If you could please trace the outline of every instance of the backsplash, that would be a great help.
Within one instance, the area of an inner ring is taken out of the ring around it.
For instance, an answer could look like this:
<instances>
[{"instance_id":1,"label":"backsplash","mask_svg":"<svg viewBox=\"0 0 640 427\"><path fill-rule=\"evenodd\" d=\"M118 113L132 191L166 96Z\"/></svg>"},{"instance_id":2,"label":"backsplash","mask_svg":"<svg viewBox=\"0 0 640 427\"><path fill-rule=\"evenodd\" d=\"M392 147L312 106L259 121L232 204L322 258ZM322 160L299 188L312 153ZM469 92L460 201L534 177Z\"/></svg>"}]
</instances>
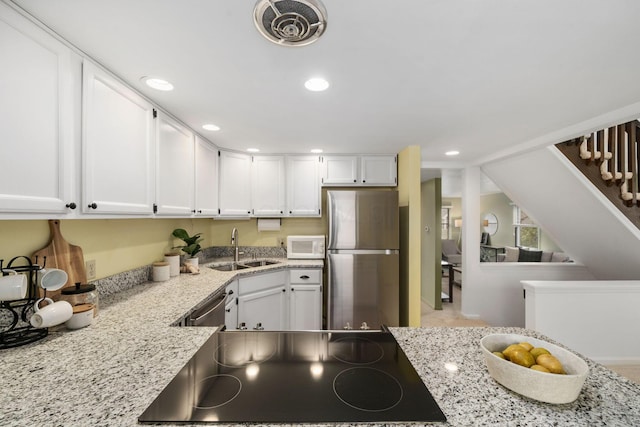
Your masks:
<instances>
[{"instance_id":1,"label":"backsplash","mask_svg":"<svg viewBox=\"0 0 640 427\"><path fill-rule=\"evenodd\" d=\"M151 280L152 269L152 265L148 265L91 282L95 284L101 298L103 298L131 288ZM240 245L239 250L242 253L239 258L282 258L286 256L286 251L284 248L272 247L241 247ZM210 262L215 258L222 258L233 257L234 251L234 246L213 246L202 250L198 255L200 265ZM181 256L181 265L184 260L186 256Z\"/></svg>"}]
</instances>

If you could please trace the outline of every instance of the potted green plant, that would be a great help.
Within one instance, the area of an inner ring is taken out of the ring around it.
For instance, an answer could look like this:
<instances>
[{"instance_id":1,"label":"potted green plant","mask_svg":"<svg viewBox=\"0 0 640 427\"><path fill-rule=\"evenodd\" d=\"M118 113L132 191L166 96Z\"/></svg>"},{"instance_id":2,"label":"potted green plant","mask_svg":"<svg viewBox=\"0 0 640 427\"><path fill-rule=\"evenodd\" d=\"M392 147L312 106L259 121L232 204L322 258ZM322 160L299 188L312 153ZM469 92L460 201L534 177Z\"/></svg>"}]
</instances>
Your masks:
<instances>
[{"instance_id":1,"label":"potted green plant","mask_svg":"<svg viewBox=\"0 0 640 427\"><path fill-rule=\"evenodd\" d=\"M173 236L182 240L186 244L179 246L174 246L173 249L180 249L184 252L189 256L185 261L197 266L198 264L198 259L196 256L202 249L199 242L204 240L200 237L202 233L198 233L192 236L189 235L186 230L178 228L180 229L175 229L172 233Z\"/></svg>"}]
</instances>

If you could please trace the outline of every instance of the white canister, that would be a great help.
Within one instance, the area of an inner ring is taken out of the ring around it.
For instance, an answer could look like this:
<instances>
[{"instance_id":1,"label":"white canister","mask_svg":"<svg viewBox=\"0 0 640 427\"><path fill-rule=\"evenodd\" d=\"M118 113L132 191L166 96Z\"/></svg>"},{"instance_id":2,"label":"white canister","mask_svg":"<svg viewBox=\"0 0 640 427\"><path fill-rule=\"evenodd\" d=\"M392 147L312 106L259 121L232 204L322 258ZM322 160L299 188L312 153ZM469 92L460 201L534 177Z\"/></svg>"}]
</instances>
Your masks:
<instances>
[{"instance_id":1,"label":"white canister","mask_svg":"<svg viewBox=\"0 0 640 427\"><path fill-rule=\"evenodd\" d=\"M158 282L162 281L166 281L170 279L170 267L169 263L165 262L154 262L152 268L152 280Z\"/></svg>"},{"instance_id":2,"label":"white canister","mask_svg":"<svg viewBox=\"0 0 640 427\"><path fill-rule=\"evenodd\" d=\"M170 268L170 277L179 276L180 272L180 255L176 254L165 254L164 258L164 262L168 263Z\"/></svg>"}]
</instances>

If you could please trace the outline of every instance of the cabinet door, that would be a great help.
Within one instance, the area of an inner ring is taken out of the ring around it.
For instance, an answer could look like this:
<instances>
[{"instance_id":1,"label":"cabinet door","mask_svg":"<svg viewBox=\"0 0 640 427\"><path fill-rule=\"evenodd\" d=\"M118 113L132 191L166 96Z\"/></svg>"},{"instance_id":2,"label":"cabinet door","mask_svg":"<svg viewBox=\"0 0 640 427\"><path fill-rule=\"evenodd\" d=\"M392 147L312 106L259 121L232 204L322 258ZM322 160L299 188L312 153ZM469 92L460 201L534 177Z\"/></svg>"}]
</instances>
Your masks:
<instances>
[{"instance_id":1,"label":"cabinet door","mask_svg":"<svg viewBox=\"0 0 640 427\"><path fill-rule=\"evenodd\" d=\"M218 151L216 147L198 136L196 136L196 153L195 162L196 166L195 195L195 203L196 215L201 216L214 216L218 214Z\"/></svg>"},{"instance_id":2,"label":"cabinet door","mask_svg":"<svg viewBox=\"0 0 640 427\"><path fill-rule=\"evenodd\" d=\"M73 78L71 72L71 52L67 47L5 5L0 3L0 57L2 61L0 68L0 136L4 149L0 159L0 212L51 213L70 213L71 203L79 204L79 200L74 199L73 177L77 163L74 158L73 135Z\"/></svg>"},{"instance_id":3,"label":"cabinet door","mask_svg":"<svg viewBox=\"0 0 640 427\"><path fill-rule=\"evenodd\" d=\"M190 130L166 115L159 112L156 119L157 172L156 177L156 199L158 215L192 215L194 208L194 136Z\"/></svg>"},{"instance_id":4,"label":"cabinet door","mask_svg":"<svg viewBox=\"0 0 640 427\"><path fill-rule=\"evenodd\" d=\"M285 162L283 156L253 156L251 168L252 176L252 186L251 190L252 198L252 211L255 216L283 216L285 207Z\"/></svg>"},{"instance_id":5,"label":"cabinet door","mask_svg":"<svg viewBox=\"0 0 640 427\"><path fill-rule=\"evenodd\" d=\"M289 329L294 330L318 330L322 329L322 302L321 285L299 284L291 284L289 295Z\"/></svg>"},{"instance_id":6,"label":"cabinet door","mask_svg":"<svg viewBox=\"0 0 640 427\"><path fill-rule=\"evenodd\" d=\"M220 169L219 205L220 215L225 216L249 216L251 212L251 157L244 154L224 151L220 151L219 163Z\"/></svg>"},{"instance_id":7,"label":"cabinet door","mask_svg":"<svg viewBox=\"0 0 640 427\"><path fill-rule=\"evenodd\" d=\"M248 330L260 330L261 327L265 330L286 330L286 321L287 307L286 290L285 286L278 286L278 287L242 294L238 298L238 325L245 324Z\"/></svg>"},{"instance_id":8,"label":"cabinet door","mask_svg":"<svg viewBox=\"0 0 640 427\"><path fill-rule=\"evenodd\" d=\"M369 156L361 156L361 181L363 185L370 186L397 186L397 159L395 155L373 155Z\"/></svg>"},{"instance_id":9,"label":"cabinet door","mask_svg":"<svg viewBox=\"0 0 640 427\"><path fill-rule=\"evenodd\" d=\"M83 211L90 213L142 214L153 214L154 184L154 167L153 106L130 89L85 59L83 66L83 134L82 138L83 156Z\"/></svg>"},{"instance_id":10,"label":"cabinet door","mask_svg":"<svg viewBox=\"0 0 640 427\"><path fill-rule=\"evenodd\" d=\"M287 159L287 213L291 216L313 216L317 217L321 215L320 202L319 161L319 157L315 156L289 156Z\"/></svg>"},{"instance_id":11,"label":"cabinet door","mask_svg":"<svg viewBox=\"0 0 640 427\"><path fill-rule=\"evenodd\" d=\"M352 186L359 182L359 158L356 156L322 156L322 168L323 170L322 185L337 185L335 186L346 185Z\"/></svg>"}]
</instances>

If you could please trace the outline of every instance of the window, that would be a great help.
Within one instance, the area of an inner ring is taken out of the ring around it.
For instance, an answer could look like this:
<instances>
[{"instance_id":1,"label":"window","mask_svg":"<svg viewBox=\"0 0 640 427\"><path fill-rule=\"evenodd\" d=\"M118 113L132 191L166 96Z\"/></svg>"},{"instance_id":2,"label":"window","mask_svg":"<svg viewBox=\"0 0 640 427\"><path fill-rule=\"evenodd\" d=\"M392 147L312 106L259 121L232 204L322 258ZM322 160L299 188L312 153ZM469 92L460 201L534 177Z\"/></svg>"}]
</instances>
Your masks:
<instances>
[{"instance_id":1,"label":"window","mask_svg":"<svg viewBox=\"0 0 640 427\"><path fill-rule=\"evenodd\" d=\"M519 207L514 205L513 210L513 216L515 236L515 245L521 247L534 248L538 250L540 241L540 232L539 228L532 220L525 211Z\"/></svg>"},{"instance_id":2,"label":"window","mask_svg":"<svg viewBox=\"0 0 640 427\"><path fill-rule=\"evenodd\" d=\"M450 213L451 207L442 207L441 210L441 229L442 227L441 236L442 239L451 239L450 220Z\"/></svg>"}]
</instances>

